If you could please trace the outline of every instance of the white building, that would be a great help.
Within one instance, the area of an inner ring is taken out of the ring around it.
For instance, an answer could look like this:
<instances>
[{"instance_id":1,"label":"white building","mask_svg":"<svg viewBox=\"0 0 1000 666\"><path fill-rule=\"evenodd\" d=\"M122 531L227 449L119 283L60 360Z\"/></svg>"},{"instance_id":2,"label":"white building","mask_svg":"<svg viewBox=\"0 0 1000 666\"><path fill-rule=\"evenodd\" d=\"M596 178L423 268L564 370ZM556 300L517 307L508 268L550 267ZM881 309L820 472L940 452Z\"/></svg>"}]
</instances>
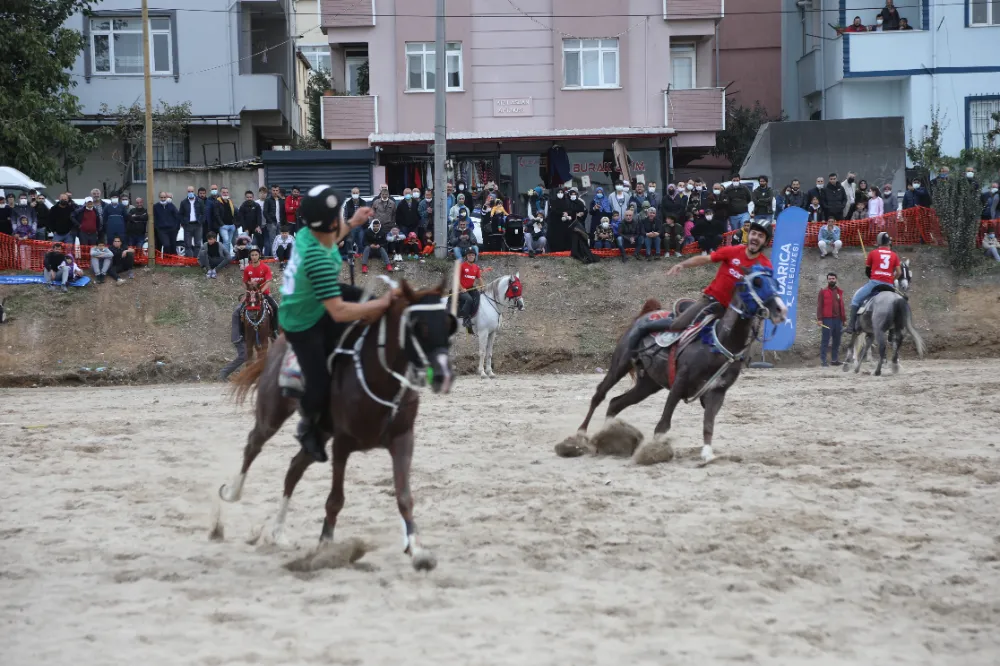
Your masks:
<instances>
[{"instance_id":1,"label":"white building","mask_svg":"<svg viewBox=\"0 0 1000 666\"><path fill-rule=\"evenodd\" d=\"M996 0L899 0L896 5L901 17L907 19L913 30L838 34L832 26L849 26L858 15L865 26L876 26L877 3L870 0L782 0L783 105L790 120L867 118L903 116L908 136L918 137L924 127L930 125L933 111L936 107L945 126L941 148L949 155L958 155L962 149L980 146L991 125L990 115L1000 110L1000 3Z\"/></svg>"}]
</instances>

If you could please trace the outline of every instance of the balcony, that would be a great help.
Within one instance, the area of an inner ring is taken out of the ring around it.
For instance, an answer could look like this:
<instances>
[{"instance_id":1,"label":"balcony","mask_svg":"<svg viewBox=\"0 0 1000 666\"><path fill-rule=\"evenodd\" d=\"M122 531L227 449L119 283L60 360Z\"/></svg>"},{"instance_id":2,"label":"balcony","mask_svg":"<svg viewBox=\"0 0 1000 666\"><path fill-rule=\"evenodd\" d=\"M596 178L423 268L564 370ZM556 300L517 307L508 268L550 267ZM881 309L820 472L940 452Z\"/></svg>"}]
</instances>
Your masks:
<instances>
[{"instance_id":1,"label":"balcony","mask_svg":"<svg viewBox=\"0 0 1000 666\"><path fill-rule=\"evenodd\" d=\"M725 129L725 88L696 88L694 89L679 89L669 90L664 93L664 126L669 127L678 132L717 132Z\"/></svg>"},{"instance_id":2,"label":"balcony","mask_svg":"<svg viewBox=\"0 0 1000 666\"><path fill-rule=\"evenodd\" d=\"M664 0L664 19L669 21L688 20L718 19L724 17L724 0Z\"/></svg>"},{"instance_id":3,"label":"balcony","mask_svg":"<svg viewBox=\"0 0 1000 666\"><path fill-rule=\"evenodd\" d=\"M803 98L820 90L822 78L821 70L822 62L819 49L814 49L805 55L797 61L797 72L799 93Z\"/></svg>"},{"instance_id":4,"label":"balcony","mask_svg":"<svg viewBox=\"0 0 1000 666\"><path fill-rule=\"evenodd\" d=\"M378 101L377 96L323 96L322 101L322 131L323 139L328 141L359 140L363 139L367 141L370 134L378 133L378 124L377 117Z\"/></svg>"},{"instance_id":5,"label":"balcony","mask_svg":"<svg viewBox=\"0 0 1000 666\"><path fill-rule=\"evenodd\" d=\"M902 31L858 33L846 33L840 38L843 42L843 78L899 77L925 72L926 68L921 63L931 63L934 57L933 36L930 31ZM938 65L966 65L968 62L956 62L948 52L939 56ZM968 64L978 64L974 57L969 59ZM841 56L838 49L833 57Z\"/></svg>"},{"instance_id":6,"label":"balcony","mask_svg":"<svg viewBox=\"0 0 1000 666\"><path fill-rule=\"evenodd\" d=\"M358 2L358 0L321 0L321 27L325 30L340 28L370 27L375 25L374 2Z\"/></svg>"}]
</instances>

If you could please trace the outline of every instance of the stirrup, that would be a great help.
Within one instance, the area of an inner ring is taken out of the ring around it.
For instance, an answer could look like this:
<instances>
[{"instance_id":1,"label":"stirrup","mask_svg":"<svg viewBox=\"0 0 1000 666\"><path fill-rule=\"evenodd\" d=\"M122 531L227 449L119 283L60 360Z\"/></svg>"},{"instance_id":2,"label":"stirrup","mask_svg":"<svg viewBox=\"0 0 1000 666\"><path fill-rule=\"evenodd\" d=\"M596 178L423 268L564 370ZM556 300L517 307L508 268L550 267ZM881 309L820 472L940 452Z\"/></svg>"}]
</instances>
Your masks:
<instances>
[{"instance_id":1,"label":"stirrup","mask_svg":"<svg viewBox=\"0 0 1000 666\"><path fill-rule=\"evenodd\" d=\"M283 360L278 380L278 384L284 397L301 397L304 393L305 389L304 380L299 363L291 347L286 350Z\"/></svg>"}]
</instances>

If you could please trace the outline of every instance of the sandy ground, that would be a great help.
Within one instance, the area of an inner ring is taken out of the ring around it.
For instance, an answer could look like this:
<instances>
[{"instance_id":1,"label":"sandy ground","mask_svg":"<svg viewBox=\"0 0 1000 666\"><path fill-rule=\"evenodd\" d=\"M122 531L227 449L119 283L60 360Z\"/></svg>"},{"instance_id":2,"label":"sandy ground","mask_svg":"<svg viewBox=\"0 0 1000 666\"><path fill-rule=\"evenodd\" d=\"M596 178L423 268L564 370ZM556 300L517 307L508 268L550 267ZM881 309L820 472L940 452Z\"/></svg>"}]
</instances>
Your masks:
<instances>
[{"instance_id":1,"label":"sandy ground","mask_svg":"<svg viewBox=\"0 0 1000 666\"><path fill-rule=\"evenodd\" d=\"M463 377L454 396L424 398L414 475L418 523L440 563L436 572L418 575L403 554L386 453L353 457L337 538L362 537L377 546L360 563L343 569L293 574L282 565L314 547L329 485L328 471L310 468L292 504L288 525L291 549L245 544L245 536L274 512L284 469L295 448L288 425L253 468L241 504L225 506L226 541L207 540L211 495L236 469L249 422L214 385L111 389L61 389L0 391L0 660L6 666L117 664L492 664L963 664L1000 664L1000 454L999 363L907 362L897 377L876 378L815 369L750 371L732 389L716 429L717 451L740 458L698 470L694 456L700 442L701 410L681 405L675 418L674 443L682 455L673 462L643 469L621 459L557 459L551 447L576 429L598 375L503 377L492 382ZM664 403L659 396L623 415L649 435Z\"/></svg>"}]
</instances>

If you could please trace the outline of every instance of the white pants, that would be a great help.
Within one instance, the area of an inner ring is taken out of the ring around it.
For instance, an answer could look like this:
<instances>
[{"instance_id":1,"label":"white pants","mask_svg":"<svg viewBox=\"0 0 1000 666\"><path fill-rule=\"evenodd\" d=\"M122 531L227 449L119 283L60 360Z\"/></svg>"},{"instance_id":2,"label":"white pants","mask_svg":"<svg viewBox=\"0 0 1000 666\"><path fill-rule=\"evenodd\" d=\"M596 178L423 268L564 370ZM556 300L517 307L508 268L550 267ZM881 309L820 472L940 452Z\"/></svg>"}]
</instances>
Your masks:
<instances>
[{"instance_id":1,"label":"white pants","mask_svg":"<svg viewBox=\"0 0 1000 666\"><path fill-rule=\"evenodd\" d=\"M825 256L831 251L836 258L842 246L842 241L838 240L831 243L819 239L818 244L821 256Z\"/></svg>"},{"instance_id":2,"label":"white pants","mask_svg":"<svg viewBox=\"0 0 1000 666\"><path fill-rule=\"evenodd\" d=\"M531 232L524 232L524 250L544 253L546 249L547 240L544 235L534 238Z\"/></svg>"}]
</instances>

